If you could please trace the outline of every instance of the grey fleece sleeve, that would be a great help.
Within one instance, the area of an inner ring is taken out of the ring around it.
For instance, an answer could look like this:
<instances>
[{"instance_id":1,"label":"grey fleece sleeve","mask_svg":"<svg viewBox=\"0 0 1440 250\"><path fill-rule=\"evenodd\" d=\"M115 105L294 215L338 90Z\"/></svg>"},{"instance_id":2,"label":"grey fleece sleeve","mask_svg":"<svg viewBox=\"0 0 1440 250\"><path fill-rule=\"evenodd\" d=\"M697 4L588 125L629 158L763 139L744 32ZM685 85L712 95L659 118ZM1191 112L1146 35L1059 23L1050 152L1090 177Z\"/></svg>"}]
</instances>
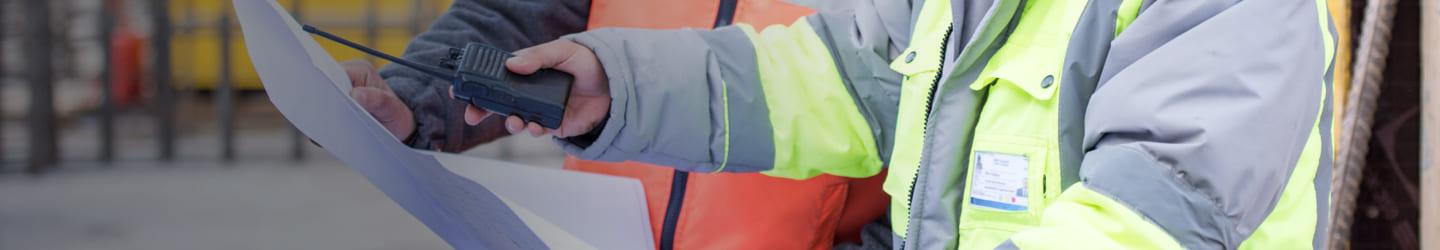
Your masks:
<instances>
[{"instance_id":1,"label":"grey fleece sleeve","mask_svg":"<svg viewBox=\"0 0 1440 250\"><path fill-rule=\"evenodd\" d=\"M605 29L578 34L571 39L594 50L607 73L613 98L610 117L593 146L566 145L567 151L583 159L611 161L636 160L691 171L707 172L724 171L759 172L789 178L805 178L823 173L845 176L867 176L879 171L889 148L898 102L900 75L888 69L888 62L907 45L913 6L906 1L863 1L852 11L824 12L800 19L788 26L752 27L744 23L711 31L674 30Z\"/></svg>"},{"instance_id":2,"label":"grey fleece sleeve","mask_svg":"<svg viewBox=\"0 0 1440 250\"><path fill-rule=\"evenodd\" d=\"M466 43L477 42L512 51L556 39L563 35L584 31L588 18L590 0L457 0L430 28L411 41L402 57L415 62L438 62L447 55L450 48L463 47ZM380 74L402 100L415 113L416 130L406 142L413 148L458 152L509 134L503 129L501 117L493 117L476 126L466 125L462 119L465 103L451 99L448 92L449 82L431 77L415 70L392 64L381 69Z\"/></svg>"},{"instance_id":3,"label":"grey fleece sleeve","mask_svg":"<svg viewBox=\"0 0 1440 250\"><path fill-rule=\"evenodd\" d=\"M1184 247L1198 249L1235 249L1252 236L1297 244L1310 243L1310 234L1323 232L1329 166L1328 99L1331 42L1327 15L1315 0L1229 1L1158 1L1150 4L1138 18L1114 40L1100 80L1087 109L1085 144L1089 150L1082 159L1080 174L1084 186L1110 198L1159 227ZM1264 230L1268 218L1291 218L1289 226L1314 226L1309 230L1281 225ZM1076 212L1047 210L1047 223L1051 213Z\"/></svg>"}]
</instances>

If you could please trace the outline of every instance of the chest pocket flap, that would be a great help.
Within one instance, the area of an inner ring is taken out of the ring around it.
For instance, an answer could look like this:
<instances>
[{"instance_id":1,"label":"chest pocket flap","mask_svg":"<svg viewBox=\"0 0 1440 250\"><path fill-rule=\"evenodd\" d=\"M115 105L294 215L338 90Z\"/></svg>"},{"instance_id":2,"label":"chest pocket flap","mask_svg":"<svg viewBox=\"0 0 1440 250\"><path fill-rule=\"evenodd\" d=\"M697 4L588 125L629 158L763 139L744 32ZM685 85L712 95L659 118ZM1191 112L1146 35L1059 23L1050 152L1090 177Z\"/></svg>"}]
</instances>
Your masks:
<instances>
[{"instance_id":1,"label":"chest pocket flap","mask_svg":"<svg viewBox=\"0 0 1440 250\"><path fill-rule=\"evenodd\" d=\"M1022 91L1031 97L1038 100L1047 101L1054 97L1055 93L1058 88L1060 75L1056 71L1046 70L1041 70L1041 68L1001 67L1001 69L994 72L988 77L982 79L971 84L970 89L977 91L981 90L991 84L998 85L994 87L1003 87L1014 88Z\"/></svg>"},{"instance_id":2,"label":"chest pocket flap","mask_svg":"<svg viewBox=\"0 0 1440 250\"><path fill-rule=\"evenodd\" d=\"M911 46L904 51L890 63L889 67L893 70L905 76L912 76L927 72L935 72L939 71L942 61L941 54L941 43L946 42L945 33L933 33L911 44L919 46Z\"/></svg>"}]
</instances>

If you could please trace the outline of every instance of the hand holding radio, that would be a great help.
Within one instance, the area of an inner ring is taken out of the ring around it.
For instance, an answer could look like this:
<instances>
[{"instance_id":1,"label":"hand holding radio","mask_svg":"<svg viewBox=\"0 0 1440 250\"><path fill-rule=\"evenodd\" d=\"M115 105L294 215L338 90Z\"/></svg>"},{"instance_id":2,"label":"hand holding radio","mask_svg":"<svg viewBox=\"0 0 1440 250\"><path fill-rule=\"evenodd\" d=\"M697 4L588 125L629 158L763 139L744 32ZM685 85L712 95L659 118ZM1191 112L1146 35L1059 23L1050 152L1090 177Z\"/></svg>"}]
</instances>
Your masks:
<instances>
[{"instance_id":1,"label":"hand holding radio","mask_svg":"<svg viewBox=\"0 0 1440 250\"><path fill-rule=\"evenodd\" d=\"M451 96L471 104L465 111L465 121L471 125L477 125L489 114L507 115L507 128L512 134L527 130L532 136L553 135L563 138L587 134L608 115L610 100L608 80L597 58L591 50L574 42L562 39L512 53L477 43L470 43L462 48L452 48L448 56L441 58L439 68L398 58L347 40L305 24L302 30L451 83ZM363 105L370 101L377 108L385 108L389 98L384 98L387 88L362 90L356 98ZM368 84L372 74L351 74L350 79L362 79ZM390 131L401 138L410 131ZM374 82L383 85L376 74Z\"/></svg>"},{"instance_id":2,"label":"hand holding radio","mask_svg":"<svg viewBox=\"0 0 1440 250\"><path fill-rule=\"evenodd\" d=\"M512 57L505 61L505 67L516 74L532 76L540 72L555 70L573 75L573 82L570 87L568 100L565 104L563 123L556 128L549 128L532 120L511 116L507 118L506 127L513 134L527 132L532 136L552 135L563 138L585 134L589 132L607 116L611 100L609 90L608 79L597 57L590 49L568 40L562 39L514 52ZM471 125L477 124L489 113L474 106L469 106L466 112L466 121Z\"/></svg>"}]
</instances>

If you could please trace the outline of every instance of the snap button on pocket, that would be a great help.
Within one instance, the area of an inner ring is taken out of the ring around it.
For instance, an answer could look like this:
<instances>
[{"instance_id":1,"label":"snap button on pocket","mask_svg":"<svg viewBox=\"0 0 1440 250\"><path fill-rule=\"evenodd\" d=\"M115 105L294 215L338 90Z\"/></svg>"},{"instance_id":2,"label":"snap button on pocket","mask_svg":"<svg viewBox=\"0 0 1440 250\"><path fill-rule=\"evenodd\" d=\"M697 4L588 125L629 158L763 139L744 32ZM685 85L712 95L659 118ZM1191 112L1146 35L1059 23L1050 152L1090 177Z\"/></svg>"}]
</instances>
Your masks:
<instances>
[{"instance_id":1,"label":"snap button on pocket","mask_svg":"<svg viewBox=\"0 0 1440 250\"><path fill-rule=\"evenodd\" d=\"M1043 79L1040 84L1041 88L1048 88L1052 86L1053 84L1054 79L1053 75L1048 75L1043 78Z\"/></svg>"},{"instance_id":2,"label":"snap button on pocket","mask_svg":"<svg viewBox=\"0 0 1440 250\"><path fill-rule=\"evenodd\" d=\"M905 61L906 63L910 63L913 62L917 55L915 51L910 51L906 56Z\"/></svg>"}]
</instances>

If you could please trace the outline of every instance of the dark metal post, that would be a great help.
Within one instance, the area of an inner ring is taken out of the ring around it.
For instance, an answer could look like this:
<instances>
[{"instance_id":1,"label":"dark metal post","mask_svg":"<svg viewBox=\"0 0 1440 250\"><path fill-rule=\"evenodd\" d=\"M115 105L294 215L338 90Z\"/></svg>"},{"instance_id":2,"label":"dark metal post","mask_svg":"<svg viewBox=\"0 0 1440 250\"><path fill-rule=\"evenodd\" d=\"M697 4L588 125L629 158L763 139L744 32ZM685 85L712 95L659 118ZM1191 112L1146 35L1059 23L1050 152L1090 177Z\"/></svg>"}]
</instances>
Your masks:
<instances>
[{"instance_id":1,"label":"dark metal post","mask_svg":"<svg viewBox=\"0 0 1440 250\"><path fill-rule=\"evenodd\" d=\"M163 161L172 161L175 157L175 91L171 83L170 41L171 31L171 25L168 8L168 0L152 0L150 13L153 18L154 31L152 39L152 52L153 60L152 75L156 93L155 115L157 116L159 148L159 158Z\"/></svg>"},{"instance_id":2,"label":"dark metal post","mask_svg":"<svg viewBox=\"0 0 1440 250\"><path fill-rule=\"evenodd\" d=\"M5 30L6 25L0 25L0 96L4 96L5 82L5 77L6 69L3 58L4 58ZM0 114L0 169L3 169L5 165L4 142L5 127L3 114ZM0 23L9 23L9 14L7 11L8 0L0 0ZM3 110L4 102L0 100L0 110Z\"/></svg>"},{"instance_id":3,"label":"dark metal post","mask_svg":"<svg viewBox=\"0 0 1440 250\"><path fill-rule=\"evenodd\" d=\"M219 16L219 20L217 29L220 41L219 68L219 77L216 90L219 123L221 158L223 162L233 162L235 157L234 140L235 129L234 124L234 101L231 74L231 27L230 8L228 3L222 3L222 12Z\"/></svg>"},{"instance_id":4,"label":"dark metal post","mask_svg":"<svg viewBox=\"0 0 1440 250\"><path fill-rule=\"evenodd\" d=\"M422 0L416 0L412 2L412 11L410 21L409 30L412 37L419 34L424 28L423 27L424 23L428 20L425 20L426 14L426 1Z\"/></svg>"},{"instance_id":5,"label":"dark metal post","mask_svg":"<svg viewBox=\"0 0 1440 250\"><path fill-rule=\"evenodd\" d=\"M292 160L299 161L305 159L305 148L308 144L308 140L305 135L296 128L291 125L292 134L293 136L292 143L292 153L291 151ZM299 22L303 23L303 0L293 0L291 10L293 17ZM296 165L300 167L304 165Z\"/></svg>"},{"instance_id":6,"label":"dark metal post","mask_svg":"<svg viewBox=\"0 0 1440 250\"><path fill-rule=\"evenodd\" d=\"M56 122L53 91L53 80L51 35L49 1L21 1L24 5L22 10L29 16L25 22L28 26L25 38L24 49L27 55L27 74L30 86L30 108L28 112L30 147L29 167L28 172L35 174L53 166L58 157L58 149L56 131Z\"/></svg>"},{"instance_id":7,"label":"dark metal post","mask_svg":"<svg viewBox=\"0 0 1440 250\"><path fill-rule=\"evenodd\" d=\"M100 122L99 131L100 137L99 160L104 163L111 163L114 159L114 105L112 84L113 68L112 62L113 52L111 44L114 27L117 19L115 12L117 7L114 0L103 0L99 20L100 33L98 37L102 52L102 71L98 81L101 88L101 102L99 106L99 118Z\"/></svg>"}]
</instances>

